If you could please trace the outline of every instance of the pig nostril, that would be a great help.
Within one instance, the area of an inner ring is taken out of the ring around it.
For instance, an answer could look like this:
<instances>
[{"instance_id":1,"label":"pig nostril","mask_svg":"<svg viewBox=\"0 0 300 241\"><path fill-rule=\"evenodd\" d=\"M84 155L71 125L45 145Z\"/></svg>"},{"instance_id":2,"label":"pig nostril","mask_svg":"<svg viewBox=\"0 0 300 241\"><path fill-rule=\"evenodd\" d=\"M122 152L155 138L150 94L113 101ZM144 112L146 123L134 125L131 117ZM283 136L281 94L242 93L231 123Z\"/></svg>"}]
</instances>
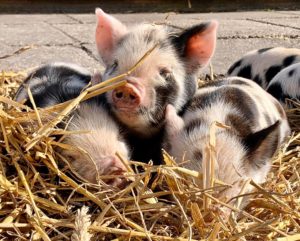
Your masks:
<instances>
[{"instance_id":1,"label":"pig nostril","mask_svg":"<svg viewBox=\"0 0 300 241\"><path fill-rule=\"evenodd\" d=\"M136 98L136 96L131 94L129 96L131 100L135 100Z\"/></svg>"},{"instance_id":2,"label":"pig nostril","mask_svg":"<svg viewBox=\"0 0 300 241\"><path fill-rule=\"evenodd\" d=\"M121 98L123 97L123 93L121 92L117 92L115 95L116 97L120 99Z\"/></svg>"}]
</instances>

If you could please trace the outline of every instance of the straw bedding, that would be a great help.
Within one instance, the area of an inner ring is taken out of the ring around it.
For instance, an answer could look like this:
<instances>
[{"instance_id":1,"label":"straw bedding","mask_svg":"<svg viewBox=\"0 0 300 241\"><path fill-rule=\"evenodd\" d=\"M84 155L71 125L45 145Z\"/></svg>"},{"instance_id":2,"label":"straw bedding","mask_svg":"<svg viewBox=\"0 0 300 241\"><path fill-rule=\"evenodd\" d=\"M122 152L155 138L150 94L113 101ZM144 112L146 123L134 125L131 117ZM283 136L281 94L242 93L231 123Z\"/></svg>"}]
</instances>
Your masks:
<instances>
[{"instance_id":1,"label":"straw bedding","mask_svg":"<svg viewBox=\"0 0 300 241\"><path fill-rule=\"evenodd\" d=\"M57 148L71 148L61 143L55 135L69 135L67 131L55 127L58 122L68 121L68 115L82 100L103 92L123 82L108 82L83 92L78 98L68 103L43 110L29 109L21 104L12 101L12 97L26 73L1 72L0 77L0 188L0 239L7 240L68 240L77 241L100 240L276 240L300 240L300 163L299 159L300 149L300 103L294 103L295 108L288 111L294 133L273 159L273 167L268 176L267 182L260 186L248 179L243 186L251 185L255 187L252 194L242 194L230 205L213 197L214 191L227 185L213 178L213 173L207 170L206 181L201 173L184 169L176 164L168 154L164 153L165 165L155 166L149 163L128 162L124 160L128 168L127 178L132 182L124 189L120 190L109 187L104 182L97 185L88 184L73 171L67 160L58 152ZM208 147L213 152L214 144L214 128L227 128L216 122L211 131ZM222 210L225 206L231 210L229 220L225 222ZM239 205L242 198L249 198L249 203L242 212Z\"/></svg>"}]
</instances>

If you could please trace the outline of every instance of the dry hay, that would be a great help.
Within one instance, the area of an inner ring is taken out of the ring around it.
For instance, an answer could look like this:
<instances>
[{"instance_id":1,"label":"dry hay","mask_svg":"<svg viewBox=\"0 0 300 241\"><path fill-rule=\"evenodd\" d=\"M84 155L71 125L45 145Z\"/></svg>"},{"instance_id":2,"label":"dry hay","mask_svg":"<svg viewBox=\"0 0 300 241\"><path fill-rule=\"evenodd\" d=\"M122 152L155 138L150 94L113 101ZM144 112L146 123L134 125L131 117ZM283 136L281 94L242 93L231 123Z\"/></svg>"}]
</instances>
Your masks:
<instances>
[{"instance_id":1,"label":"dry hay","mask_svg":"<svg viewBox=\"0 0 300 241\"><path fill-rule=\"evenodd\" d=\"M3 72L0 76L1 85L0 90L0 121L1 127L0 140L0 237L4 240L71 240L75 241L102 240L278 240L300 240L300 170L299 153L300 133L295 132L273 160L273 167L266 183L261 186L246 180L245 185L251 185L255 187L252 194L242 194L231 206L213 197L214 190L227 185L214 179L211 171L213 162L207 163L203 181L201 172L187 170L179 166L165 153L165 165L158 166L130 161L127 177L132 183L123 190L114 189L103 183L96 185L85 183L72 169L65 158L56 151L57 147L68 148L53 136L58 135L68 135L67 131L55 127L58 122L64 121L66 116L84 99L108 90L114 81L90 88L73 101L43 110L31 110L19 103L14 102L11 98L23 77L23 73ZM289 111L293 128L299 130L300 104L295 102L295 108ZM211 128L211 138L208 144L208 152L213 155L215 128L227 128L217 123ZM251 200L243 212L239 208L240 200L246 196ZM221 211L224 206L232 210L229 220L225 221ZM158 174L153 179L153 172ZM118 81L115 85L122 84Z\"/></svg>"}]
</instances>

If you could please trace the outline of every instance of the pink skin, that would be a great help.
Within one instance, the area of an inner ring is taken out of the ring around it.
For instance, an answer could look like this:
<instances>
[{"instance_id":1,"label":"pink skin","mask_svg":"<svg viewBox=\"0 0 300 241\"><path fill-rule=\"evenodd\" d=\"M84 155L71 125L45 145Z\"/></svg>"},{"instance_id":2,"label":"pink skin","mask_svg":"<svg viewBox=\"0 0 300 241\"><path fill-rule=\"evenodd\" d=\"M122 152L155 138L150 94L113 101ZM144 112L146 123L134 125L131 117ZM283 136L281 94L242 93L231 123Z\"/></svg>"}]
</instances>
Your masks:
<instances>
[{"instance_id":1,"label":"pink skin","mask_svg":"<svg viewBox=\"0 0 300 241\"><path fill-rule=\"evenodd\" d=\"M184 126L184 122L182 118L178 116L178 115L174 106L169 104L166 108L166 112L165 116L166 120L166 128L168 133L170 137L175 136Z\"/></svg>"},{"instance_id":2,"label":"pink skin","mask_svg":"<svg viewBox=\"0 0 300 241\"><path fill-rule=\"evenodd\" d=\"M108 156L104 158L103 158L96 162L102 170L101 174L103 175L105 172L105 175L121 175L125 173L126 171L126 169L122 162L120 161L118 157L112 156ZM110 185L118 187L122 187L126 185L126 181L124 178L120 177L115 177L117 178L109 179L105 180L106 183Z\"/></svg>"},{"instance_id":3,"label":"pink skin","mask_svg":"<svg viewBox=\"0 0 300 241\"><path fill-rule=\"evenodd\" d=\"M112 99L114 104L117 109L122 110L134 110L138 107L139 107L143 100L143 97L141 91L132 84L131 83L127 83L126 85L120 87L113 90L112 95Z\"/></svg>"},{"instance_id":4,"label":"pink skin","mask_svg":"<svg viewBox=\"0 0 300 241\"><path fill-rule=\"evenodd\" d=\"M145 87L141 84L142 80L138 80L131 78L133 79L127 79L127 84L118 88L114 89L111 93L111 99L114 106L114 107L120 111L129 111L133 112L137 110L138 108L142 106L146 106L149 102L146 94Z\"/></svg>"}]
</instances>

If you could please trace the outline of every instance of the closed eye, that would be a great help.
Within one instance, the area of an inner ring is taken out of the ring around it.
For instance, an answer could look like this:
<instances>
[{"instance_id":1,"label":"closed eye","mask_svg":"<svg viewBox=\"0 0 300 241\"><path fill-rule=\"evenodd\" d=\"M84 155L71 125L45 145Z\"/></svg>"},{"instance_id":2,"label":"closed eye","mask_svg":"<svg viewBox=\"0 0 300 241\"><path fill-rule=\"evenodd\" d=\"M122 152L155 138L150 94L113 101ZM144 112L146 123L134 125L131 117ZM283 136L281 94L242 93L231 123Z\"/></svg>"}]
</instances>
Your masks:
<instances>
[{"instance_id":1,"label":"closed eye","mask_svg":"<svg viewBox=\"0 0 300 241\"><path fill-rule=\"evenodd\" d=\"M165 68L160 68L159 72L160 76L164 78L165 79L166 79L170 76L171 72L169 69Z\"/></svg>"},{"instance_id":2,"label":"closed eye","mask_svg":"<svg viewBox=\"0 0 300 241\"><path fill-rule=\"evenodd\" d=\"M110 75L117 70L118 66L118 62L119 61L115 60L112 65L107 68L105 72L106 72L106 74Z\"/></svg>"}]
</instances>

